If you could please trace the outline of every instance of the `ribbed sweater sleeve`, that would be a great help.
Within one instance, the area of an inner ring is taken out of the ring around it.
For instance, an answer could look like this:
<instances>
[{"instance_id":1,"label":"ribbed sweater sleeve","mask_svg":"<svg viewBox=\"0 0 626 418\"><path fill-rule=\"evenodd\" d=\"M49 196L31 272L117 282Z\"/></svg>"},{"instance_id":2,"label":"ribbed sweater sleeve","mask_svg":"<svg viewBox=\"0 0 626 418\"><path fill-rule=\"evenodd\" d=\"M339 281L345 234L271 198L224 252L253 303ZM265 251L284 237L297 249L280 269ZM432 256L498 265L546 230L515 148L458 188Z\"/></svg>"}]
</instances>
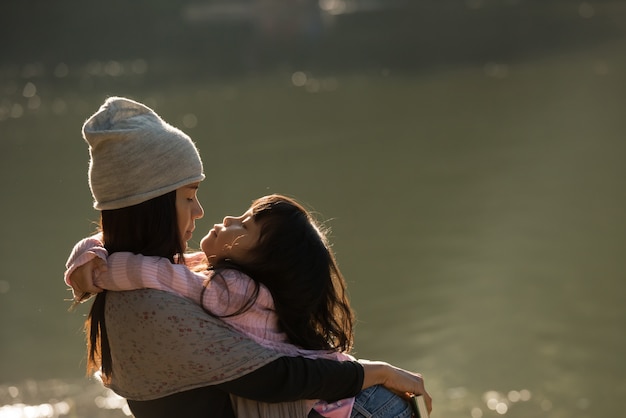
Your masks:
<instances>
[{"instance_id":1,"label":"ribbed sweater sleeve","mask_svg":"<svg viewBox=\"0 0 626 418\"><path fill-rule=\"evenodd\" d=\"M68 286L72 286L70 275L79 267L85 264L94 258L98 257L106 261L108 254L107 250L103 247L102 240L102 235L99 233L83 239L74 246L66 263L66 270L64 274L64 281ZM81 296L74 294L74 297Z\"/></svg>"},{"instance_id":2,"label":"ribbed sweater sleeve","mask_svg":"<svg viewBox=\"0 0 626 418\"><path fill-rule=\"evenodd\" d=\"M203 284L207 278L205 274L193 272L183 265L173 264L167 259L160 257L137 255L127 252L117 252L110 255L108 259L108 270L94 279L94 284L105 289L116 291L135 290L145 288L149 288L171 292L187 298L200 305L200 296Z\"/></svg>"},{"instance_id":3,"label":"ribbed sweater sleeve","mask_svg":"<svg viewBox=\"0 0 626 418\"><path fill-rule=\"evenodd\" d=\"M165 258L117 251L109 256L102 243L102 238L99 234L84 239L77 243L68 260L65 275L66 283L71 286L71 274L78 267L98 256L107 262L108 270L93 278L95 285L103 289L118 291L124 291L148 288L170 292L189 299L222 319L238 330L252 337L258 342L264 342L280 344L276 348L281 349L280 343L287 343L287 337L279 328L271 294L263 284L258 284L258 294L253 305L243 313L235 316L228 316L247 306L256 288L254 281L246 275L236 270L224 269L218 272L210 271L197 272L189 269L204 263L206 259L202 252L185 254L186 264L174 264Z\"/></svg>"},{"instance_id":4,"label":"ribbed sweater sleeve","mask_svg":"<svg viewBox=\"0 0 626 418\"><path fill-rule=\"evenodd\" d=\"M254 281L246 275L236 270L222 270L218 273L212 271L196 272L192 271L185 265L172 263L164 258L139 255L126 252L118 252L110 255L108 259L108 270L94 279L94 284L104 289L118 291L134 290L148 288L170 292L189 299L222 319L236 329L250 336L259 342L286 343L288 338L279 328L271 294L265 286L259 284L258 295L253 305L243 313L233 316L228 316L247 306L256 288ZM197 258L194 254L190 258Z\"/></svg>"}]
</instances>

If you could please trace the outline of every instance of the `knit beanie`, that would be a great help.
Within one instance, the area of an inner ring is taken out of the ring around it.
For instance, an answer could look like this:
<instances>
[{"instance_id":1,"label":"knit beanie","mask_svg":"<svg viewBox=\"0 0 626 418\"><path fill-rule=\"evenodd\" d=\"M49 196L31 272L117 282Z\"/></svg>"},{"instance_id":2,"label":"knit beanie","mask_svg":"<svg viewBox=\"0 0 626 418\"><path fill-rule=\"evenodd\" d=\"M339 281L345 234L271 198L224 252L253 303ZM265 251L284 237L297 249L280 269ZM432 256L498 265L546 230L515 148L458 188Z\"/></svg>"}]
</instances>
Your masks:
<instances>
[{"instance_id":1,"label":"knit beanie","mask_svg":"<svg viewBox=\"0 0 626 418\"><path fill-rule=\"evenodd\" d=\"M89 184L94 200L94 208L101 210L111 210L135 205L170 192L178 188L204 179L202 161L196 148L189 136L164 121L150 108L138 102L123 97L110 97L85 123L82 129L83 137L89 145L90 156L89 173Z\"/></svg>"}]
</instances>

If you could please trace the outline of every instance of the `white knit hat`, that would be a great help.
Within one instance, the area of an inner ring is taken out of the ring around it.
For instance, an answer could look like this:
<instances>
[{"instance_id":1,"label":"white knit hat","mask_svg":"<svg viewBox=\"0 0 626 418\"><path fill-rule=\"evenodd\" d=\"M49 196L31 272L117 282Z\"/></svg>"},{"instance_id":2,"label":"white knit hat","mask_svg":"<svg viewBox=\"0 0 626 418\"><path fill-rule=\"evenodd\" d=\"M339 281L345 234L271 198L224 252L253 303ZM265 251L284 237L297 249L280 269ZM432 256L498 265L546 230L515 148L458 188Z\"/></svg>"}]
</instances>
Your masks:
<instances>
[{"instance_id":1,"label":"white knit hat","mask_svg":"<svg viewBox=\"0 0 626 418\"><path fill-rule=\"evenodd\" d=\"M94 208L101 210L111 210L135 205L167 193L185 185L201 181L205 178L201 158L192 140L183 132L165 122L153 110L138 102L120 97L111 97L84 123L82 131L83 137L88 144L91 158L89 168L89 182L94 201Z\"/></svg>"}]
</instances>

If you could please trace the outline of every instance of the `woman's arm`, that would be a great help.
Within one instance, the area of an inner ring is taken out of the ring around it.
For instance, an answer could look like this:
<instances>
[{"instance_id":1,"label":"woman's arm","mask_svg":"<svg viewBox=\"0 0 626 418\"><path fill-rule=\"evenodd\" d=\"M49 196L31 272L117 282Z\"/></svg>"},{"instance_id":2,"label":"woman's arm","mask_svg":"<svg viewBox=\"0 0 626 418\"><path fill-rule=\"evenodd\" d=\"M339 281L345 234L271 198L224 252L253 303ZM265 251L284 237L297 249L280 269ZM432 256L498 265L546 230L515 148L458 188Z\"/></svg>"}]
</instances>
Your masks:
<instances>
[{"instance_id":1,"label":"woman's arm","mask_svg":"<svg viewBox=\"0 0 626 418\"><path fill-rule=\"evenodd\" d=\"M363 359L359 361L365 369L363 387L364 389L377 384L382 385L399 394L411 394L423 396L429 413L432 411L432 399L429 394L425 389L424 380L421 374L408 371L394 366L384 362L364 360Z\"/></svg>"},{"instance_id":2,"label":"woman's arm","mask_svg":"<svg viewBox=\"0 0 626 418\"><path fill-rule=\"evenodd\" d=\"M155 399L193 388L215 385L233 385L227 389L239 395L263 401L289 401L303 395L308 398L331 400L353 396L362 388L377 384L383 384L393 391L426 394L422 378L418 375L379 362L338 362L322 359L315 360L281 356L274 351L256 344L209 315L191 301L169 293L152 290L139 290L130 292L108 292L106 296L106 316L108 337L115 359L110 387L120 395L137 401ZM280 358L285 359L270 368L259 370ZM329 390L327 385L340 385ZM257 386L250 382L263 382ZM428 405L431 398L425 396Z\"/></svg>"},{"instance_id":3,"label":"woman's arm","mask_svg":"<svg viewBox=\"0 0 626 418\"><path fill-rule=\"evenodd\" d=\"M217 385L225 391L246 398L264 402L285 402L306 399L322 399L331 401L353 397L362 389L364 380L364 367L357 362L348 361L342 362L325 359L311 359L300 357L282 357L240 378Z\"/></svg>"},{"instance_id":4,"label":"woman's arm","mask_svg":"<svg viewBox=\"0 0 626 418\"><path fill-rule=\"evenodd\" d=\"M263 370L259 370L259 375L252 374L242 377L243 381L235 380L229 383L236 386L232 392L241 396L264 401L272 401L272 396L286 396L280 400L303 399L296 396L308 393L307 397L330 400L349 397L354 395L353 391L354 379L360 379L362 388L366 388L377 384L381 384L399 393L413 393L423 395L427 405L430 411L432 401L425 389L423 380L420 375L400 369L383 362L371 362L361 359L362 375L355 375L345 369L352 366L335 366L346 362L335 362L331 360L312 360L295 357L283 357L283 361ZM273 376L279 380L278 387L269 385L258 385L263 393L263 388L272 388L271 393L250 394L245 392L251 388L245 384L245 379L268 379ZM75 264L87 247L101 244L96 238L90 237L78 243L68 261L68 269ZM309 361L324 362L331 362L334 366L327 365L316 371L312 369L305 373L305 382L298 383L298 378L302 377L301 373ZM339 388L331 388L332 396L319 392L310 392L324 389L319 386L327 387L332 382L337 382L343 387ZM348 373L348 375L338 376L327 378L327 372L332 374L332 370L338 373ZM174 265L163 259L165 268L178 267L185 268L180 265ZM285 366L284 362L295 362L300 364ZM76 281L72 275L70 282L75 285ZM242 384L242 389L236 392L238 384ZM93 272L82 265L81 269ZM315 382L320 383L323 379L323 384L315 386ZM354 367L355 362L347 362ZM198 280L190 282L198 284ZM159 266L162 261L156 261ZM212 292L204 292L210 295Z\"/></svg>"},{"instance_id":5,"label":"woman's arm","mask_svg":"<svg viewBox=\"0 0 626 418\"><path fill-rule=\"evenodd\" d=\"M375 362L364 360L339 362L326 359L309 359L301 357L282 357L240 378L218 385L222 389L235 395L263 402L285 402L303 399L322 399L330 402L355 396L362 390L374 385L382 385L399 394L418 394L424 397L429 413L432 409L432 399L426 390L421 375L404 370L383 362Z\"/></svg>"}]
</instances>

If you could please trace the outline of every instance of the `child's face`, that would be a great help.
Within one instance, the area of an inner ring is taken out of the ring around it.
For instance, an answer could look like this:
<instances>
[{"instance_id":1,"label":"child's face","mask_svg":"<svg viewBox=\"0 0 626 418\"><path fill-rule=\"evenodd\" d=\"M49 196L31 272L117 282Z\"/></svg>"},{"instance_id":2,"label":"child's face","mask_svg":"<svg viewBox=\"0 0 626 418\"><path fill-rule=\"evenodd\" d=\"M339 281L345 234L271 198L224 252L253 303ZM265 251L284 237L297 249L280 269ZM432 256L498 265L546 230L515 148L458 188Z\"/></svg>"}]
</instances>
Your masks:
<instances>
[{"instance_id":1,"label":"child's face","mask_svg":"<svg viewBox=\"0 0 626 418\"><path fill-rule=\"evenodd\" d=\"M251 210L247 210L243 215L236 217L226 216L221 224L216 224L201 241L201 248L206 255L210 264L227 258L239 263L245 264L249 260L250 252L257 244L260 236L261 225L254 221Z\"/></svg>"}]
</instances>

